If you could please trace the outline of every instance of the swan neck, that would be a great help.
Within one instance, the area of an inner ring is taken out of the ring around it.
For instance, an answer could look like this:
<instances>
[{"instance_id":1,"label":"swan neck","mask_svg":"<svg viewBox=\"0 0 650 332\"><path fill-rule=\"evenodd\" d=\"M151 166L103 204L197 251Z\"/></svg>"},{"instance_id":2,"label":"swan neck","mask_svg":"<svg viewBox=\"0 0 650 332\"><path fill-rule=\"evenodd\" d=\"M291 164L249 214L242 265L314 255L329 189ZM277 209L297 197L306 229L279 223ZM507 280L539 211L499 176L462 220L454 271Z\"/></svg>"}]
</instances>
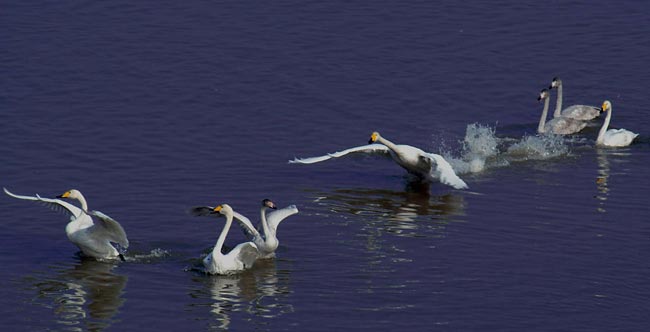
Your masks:
<instances>
[{"instance_id":1,"label":"swan neck","mask_svg":"<svg viewBox=\"0 0 650 332\"><path fill-rule=\"evenodd\" d=\"M543 133L545 132L544 128L546 121L549 105L549 98L546 98L544 103L544 107L539 123L537 131L539 133Z\"/></svg>"},{"instance_id":2,"label":"swan neck","mask_svg":"<svg viewBox=\"0 0 650 332\"><path fill-rule=\"evenodd\" d=\"M610 106L608 113L604 122L599 132L596 142L598 144L602 144L604 141L604 136L607 130L611 120L612 114L612 107Z\"/></svg>"},{"instance_id":3,"label":"swan neck","mask_svg":"<svg viewBox=\"0 0 650 332\"><path fill-rule=\"evenodd\" d=\"M225 241L228 232L231 226L233 219L233 214L231 213L226 213L226 223L221 233L213 250L212 255L214 256L218 256L222 255L221 250Z\"/></svg>"},{"instance_id":4,"label":"swan neck","mask_svg":"<svg viewBox=\"0 0 650 332\"><path fill-rule=\"evenodd\" d=\"M78 197L77 198L79 201L81 205L83 210L86 212L88 211L88 206L84 196L80 193L78 193Z\"/></svg>"},{"instance_id":5,"label":"swan neck","mask_svg":"<svg viewBox=\"0 0 650 332\"><path fill-rule=\"evenodd\" d=\"M269 228L268 223L266 217L266 213L267 207L265 206L263 206L260 211L260 214L263 231L265 236L268 234L269 234Z\"/></svg>"},{"instance_id":6,"label":"swan neck","mask_svg":"<svg viewBox=\"0 0 650 332\"><path fill-rule=\"evenodd\" d=\"M377 142L378 142L386 146L394 152L398 153L397 152L397 147L395 144L388 140L380 136L379 138L378 136Z\"/></svg>"},{"instance_id":7,"label":"swan neck","mask_svg":"<svg viewBox=\"0 0 650 332\"><path fill-rule=\"evenodd\" d=\"M557 94L556 107L554 112L553 117L556 118L561 116L562 105L563 99L563 86L564 85L560 84L557 89Z\"/></svg>"}]
</instances>

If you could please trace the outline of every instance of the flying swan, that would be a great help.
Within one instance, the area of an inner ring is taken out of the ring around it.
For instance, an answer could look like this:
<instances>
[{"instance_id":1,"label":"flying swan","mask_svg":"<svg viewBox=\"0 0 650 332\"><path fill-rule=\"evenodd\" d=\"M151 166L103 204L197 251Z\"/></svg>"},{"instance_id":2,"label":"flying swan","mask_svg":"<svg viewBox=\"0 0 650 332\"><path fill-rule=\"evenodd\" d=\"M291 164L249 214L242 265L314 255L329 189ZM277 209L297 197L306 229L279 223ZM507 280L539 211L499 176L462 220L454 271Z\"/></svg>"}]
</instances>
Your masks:
<instances>
[{"instance_id":1,"label":"flying swan","mask_svg":"<svg viewBox=\"0 0 650 332\"><path fill-rule=\"evenodd\" d=\"M558 117L546 122L549 105L549 98L550 94L547 89L542 89L538 98L538 101L544 100L544 108L539 123L537 131L539 134L550 133L564 135L576 133L582 130L588 124L584 121L562 117Z\"/></svg>"},{"instance_id":2,"label":"flying swan","mask_svg":"<svg viewBox=\"0 0 650 332\"><path fill-rule=\"evenodd\" d=\"M611 120L612 114L612 106L610 101L604 101L602 106L602 110L607 113L606 118L599 132L596 142L596 144L600 146L619 147L624 147L630 145L631 143L639 134L630 131L625 129L608 129Z\"/></svg>"},{"instance_id":3,"label":"flying swan","mask_svg":"<svg viewBox=\"0 0 650 332\"><path fill-rule=\"evenodd\" d=\"M451 186L457 189L467 189L468 187L466 183L456 175L452 167L442 156L435 154L426 152L418 148L407 145L397 145L384 138L377 132L373 132L368 145L355 147L322 156L302 159L296 158L288 163L310 164L344 156L351 153L376 153L389 154L396 163L411 173L426 181L437 181Z\"/></svg>"},{"instance_id":4,"label":"flying swan","mask_svg":"<svg viewBox=\"0 0 650 332\"><path fill-rule=\"evenodd\" d=\"M197 207L192 209L196 211L210 209L213 214L218 214L226 216L226 223L211 253L204 258L203 263L208 273L213 274L226 275L236 273L252 267L254 263L260 256L257 246L252 242L244 242L239 244L226 254L221 253L224 243L233 221L233 209L227 204L223 204L214 208L208 207ZM207 215L205 214L195 214L198 215Z\"/></svg>"},{"instance_id":5,"label":"flying swan","mask_svg":"<svg viewBox=\"0 0 650 332\"><path fill-rule=\"evenodd\" d=\"M247 239L255 244L262 259L275 257L275 252L279 245L279 241L277 237L277 227L284 219L299 212L295 204L278 210L274 202L268 199L263 199L260 210L260 221L256 229L250 219L235 211L233 211L234 218L239 224ZM203 216L213 214L212 208L208 207L195 207L190 210L190 213L196 216ZM273 209L274 211L266 213L269 209Z\"/></svg>"},{"instance_id":6,"label":"flying swan","mask_svg":"<svg viewBox=\"0 0 650 332\"><path fill-rule=\"evenodd\" d=\"M89 211L87 203L81 192L75 189L67 191L56 198L78 199L81 204L81 208L59 199L42 198L38 194L35 196L26 196L16 195L3 188L5 193L10 196L19 199L37 201L49 206L54 209L63 210L70 214L70 221L66 226L66 233L70 241L79 247L83 254L98 259L104 259L119 258L123 261L125 260L123 255L128 247L129 243L125 232L121 225L115 220L99 211Z\"/></svg>"},{"instance_id":7,"label":"flying swan","mask_svg":"<svg viewBox=\"0 0 650 332\"><path fill-rule=\"evenodd\" d=\"M570 106L563 110L562 111L563 93L563 87L561 79L558 77L554 77L549 87L550 91L551 90L556 87L558 92L556 103L556 108L553 115L554 118L562 117L575 119L578 120L591 120L599 116L601 111L600 109L594 106L582 105L574 105Z\"/></svg>"}]
</instances>

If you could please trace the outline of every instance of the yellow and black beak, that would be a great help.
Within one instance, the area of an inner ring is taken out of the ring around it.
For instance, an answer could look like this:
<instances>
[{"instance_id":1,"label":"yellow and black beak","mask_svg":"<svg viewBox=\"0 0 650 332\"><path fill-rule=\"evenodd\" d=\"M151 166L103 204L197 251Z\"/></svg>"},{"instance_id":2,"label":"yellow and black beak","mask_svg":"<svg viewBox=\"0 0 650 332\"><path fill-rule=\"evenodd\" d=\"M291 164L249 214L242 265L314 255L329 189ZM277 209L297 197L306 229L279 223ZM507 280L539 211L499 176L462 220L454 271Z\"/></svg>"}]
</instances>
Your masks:
<instances>
[{"instance_id":1,"label":"yellow and black beak","mask_svg":"<svg viewBox=\"0 0 650 332\"><path fill-rule=\"evenodd\" d=\"M66 192L61 195L55 196L58 198L68 198L70 195L70 191L68 191Z\"/></svg>"},{"instance_id":2,"label":"yellow and black beak","mask_svg":"<svg viewBox=\"0 0 650 332\"><path fill-rule=\"evenodd\" d=\"M216 207L212 210L215 212L220 212L222 210L222 206L220 205Z\"/></svg>"},{"instance_id":3,"label":"yellow and black beak","mask_svg":"<svg viewBox=\"0 0 650 332\"><path fill-rule=\"evenodd\" d=\"M377 140L377 135L378 137L377 133L373 133L370 138L368 142L368 144L372 144L373 143Z\"/></svg>"}]
</instances>

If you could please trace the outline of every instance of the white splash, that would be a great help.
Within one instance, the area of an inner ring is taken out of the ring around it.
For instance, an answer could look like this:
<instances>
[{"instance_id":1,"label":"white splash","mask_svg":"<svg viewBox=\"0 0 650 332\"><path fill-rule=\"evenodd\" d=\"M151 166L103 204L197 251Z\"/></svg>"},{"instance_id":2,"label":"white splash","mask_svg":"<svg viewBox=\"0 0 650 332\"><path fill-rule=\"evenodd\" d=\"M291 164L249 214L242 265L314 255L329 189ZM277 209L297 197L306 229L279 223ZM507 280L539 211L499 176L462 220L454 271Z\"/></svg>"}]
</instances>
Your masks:
<instances>
[{"instance_id":1,"label":"white splash","mask_svg":"<svg viewBox=\"0 0 650 332\"><path fill-rule=\"evenodd\" d=\"M460 142L462 146L459 158L448 151L440 152L451 165L457 174L478 173L490 168L509 166L513 162L531 160L540 160L558 157L569 153L569 148L562 136L555 135L533 136L524 136L520 138L505 137L501 138L496 136L496 128L481 124L475 123L467 125L465 138Z\"/></svg>"},{"instance_id":2,"label":"white splash","mask_svg":"<svg viewBox=\"0 0 650 332\"><path fill-rule=\"evenodd\" d=\"M553 158L568 154L570 148L566 145L563 137L558 135L543 135L541 136L524 136L517 142L509 146L505 154L510 161L541 160Z\"/></svg>"}]
</instances>

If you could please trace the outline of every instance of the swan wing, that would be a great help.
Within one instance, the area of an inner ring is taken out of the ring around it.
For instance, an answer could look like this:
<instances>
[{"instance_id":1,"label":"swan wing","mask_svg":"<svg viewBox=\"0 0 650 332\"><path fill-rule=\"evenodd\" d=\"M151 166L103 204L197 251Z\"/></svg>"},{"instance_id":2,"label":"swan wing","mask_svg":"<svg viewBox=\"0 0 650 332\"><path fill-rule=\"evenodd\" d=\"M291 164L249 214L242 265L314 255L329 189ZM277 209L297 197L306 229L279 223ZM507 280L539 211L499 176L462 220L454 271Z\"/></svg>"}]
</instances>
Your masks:
<instances>
[{"instance_id":1,"label":"swan wing","mask_svg":"<svg viewBox=\"0 0 650 332\"><path fill-rule=\"evenodd\" d=\"M456 189L467 189L468 187L466 183L459 177L458 177L450 164L441 156L436 154L430 153L426 153L424 156L430 160L432 165L431 172L438 178L441 183L452 186Z\"/></svg>"},{"instance_id":2,"label":"swan wing","mask_svg":"<svg viewBox=\"0 0 650 332\"><path fill-rule=\"evenodd\" d=\"M625 129L610 129L606 131L604 139L605 145L622 147L623 146L627 146L631 144L631 143L639 134L630 131Z\"/></svg>"},{"instance_id":3,"label":"swan wing","mask_svg":"<svg viewBox=\"0 0 650 332\"><path fill-rule=\"evenodd\" d=\"M208 216L213 215L215 214L220 216L220 214L219 213L214 211L214 207L206 206L196 206L191 208L187 211L190 215L197 216Z\"/></svg>"},{"instance_id":4,"label":"swan wing","mask_svg":"<svg viewBox=\"0 0 650 332\"><path fill-rule=\"evenodd\" d=\"M56 211L63 212L69 214L75 218L81 216L84 211L80 208L74 205L59 199L53 199L40 197L37 193L36 196L29 196L17 195L10 192L5 188L3 188L5 193L10 196L18 199L35 201L40 202Z\"/></svg>"},{"instance_id":5,"label":"swan wing","mask_svg":"<svg viewBox=\"0 0 650 332\"><path fill-rule=\"evenodd\" d=\"M578 120L590 120L595 118L599 116L601 112L601 109L593 106L583 105L573 105L568 107L561 112L561 117L572 118Z\"/></svg>"},{"instance_id":6,"label":"swan wing","mask_svg":"<svg viewBox=\"0 0 650 332\"><path fill-rule=\"evenodd\" d=\"M306 158L296 158L289 161L289 163L310 164L324 161L332 158L336 158L344 156L348 154L355 153L379 153L386 154L389 152L389 148L384 145L380 144L370 144L368 145L360 146L351 148L341 151L332 153L322 156Z\"/></svg>"},{"instance_id":7,"label":"swan wing","mask_svg":"<svg viewBox=\"0 0 650 332\"><path fill-rule=\"evenodd\" d=\"M281 221L292 215L297 214L299 211L295 205L290 205L290 206L270 212L266 215L268 226L275 232L277 228Z\"/></svg>"},{"instance_id":8,"label":"swan wing","mask_svg":"<svg viewBox=\"0 0 650 332\"><path fill-rule=\"evenodd\" d=\"M244 266L244 268L250 268L254 263L260 256L257 246L252 242L245 242L238 245L234 248L231 251L228 255L234 255Z\"/></svg>"},{"instance_id":9,"label":"swan wing","mask_svg":"<svg viewBox=\"0 0 650 332\"><path fill-rule=\"evenodd\" d=\"M107 239L112 242L119 244L124 249L128 248L129 244L126 233L121 225L117 221L105 214L99 211L89 211L88 214L97 218L97 220L94 224L94 226L89 229L89 236L99 239Z\"/></svg>"},{"instance_id":10,"label":"swan wing","mask_svg":"<svg viewBox=\"0 0 650 332\"><path fill-rule=\"evenodd\" d=\"M235 211L233 211L233 216L235 220L239 224L241 228L248 240L253 240L255 237L260 235L253 225L251 221L246 217ZM219 213L214 211L214 207L206 206L197 206L189 209L188 213L194 216L210 216L219 217L222 215Z\"/></svg>"},{"instance_id":11,"label":"swan wing","mask_svg":"<svg viewBox=\"0 0 650 332\"><path fill-rule=\"evenodd\" d=\"M240 226L244 234L249 241L251 241L256 237L260 236L260 234L257 229L253 226L252 222L246 217L235 211L233 211L233 216Z\"/></svg>"}]
</instances>

